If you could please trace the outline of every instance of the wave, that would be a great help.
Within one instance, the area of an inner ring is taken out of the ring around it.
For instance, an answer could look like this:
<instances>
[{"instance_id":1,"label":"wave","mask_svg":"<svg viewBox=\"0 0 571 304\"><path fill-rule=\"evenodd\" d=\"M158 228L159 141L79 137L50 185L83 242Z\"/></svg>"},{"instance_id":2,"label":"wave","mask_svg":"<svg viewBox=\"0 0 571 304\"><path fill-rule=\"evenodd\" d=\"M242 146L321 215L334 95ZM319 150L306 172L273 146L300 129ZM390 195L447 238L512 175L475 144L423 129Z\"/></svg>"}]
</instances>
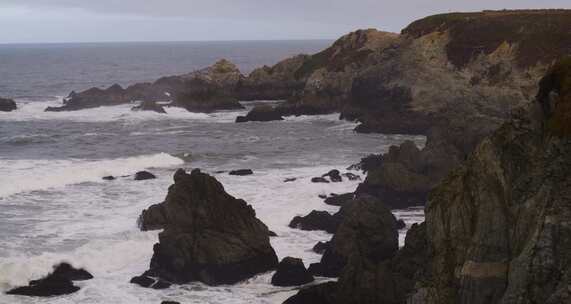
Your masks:
<instances>
[{"instance_id":1,"label":"wave","mask_svg":"<svg viewBox=\"0 0 571 304\"><path fill-rule=\"evenodd\" d=\"M172 107L165 107L167 114L162 114L150 111L132 111L131 109L136 103L113 106L106 106L75 111L57 112L45 112L45 109L50 106L61 106L61 102L57 100L28 102L28 101L16 100L18 107L17 111L9 112L0 112L0 120L11 121L52 120L62 120L84 122L134 121L132 122L152 120L211 120L212 122L233 123L238 115L245 115L246 110L233 111L220 111L212 113L198 113L190 112L182 108Z\"/></svg>"},{"instance_id":2,"label":"wave","mask_svg":"<svg viewBox=\"0 0 571 304\"><path fill-rule=\"evenodd\" d=\"M85 182L101 182L102 176L115 175L129 175L143 169L172 167L184 164L184 160L165 153L113 159L101 160L68 159L70 160L4 160L0 158L0 197L4 197L23 192L47 189Z\"/></svg>"}]
</instances>

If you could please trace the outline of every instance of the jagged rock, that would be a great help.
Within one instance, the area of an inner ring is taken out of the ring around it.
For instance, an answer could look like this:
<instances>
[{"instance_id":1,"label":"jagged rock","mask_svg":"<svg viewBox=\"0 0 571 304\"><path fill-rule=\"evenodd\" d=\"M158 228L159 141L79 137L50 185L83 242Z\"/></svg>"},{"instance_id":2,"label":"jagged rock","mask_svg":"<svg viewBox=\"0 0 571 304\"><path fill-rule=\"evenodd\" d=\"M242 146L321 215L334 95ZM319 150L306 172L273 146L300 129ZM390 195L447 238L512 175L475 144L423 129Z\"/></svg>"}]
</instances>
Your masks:
<instances>
[{"instance_id":1,"label":"jagged rock","mask_svg":"<svg viewBox=\"0 0 571 304\"><path fill-rule=\"evenodd\" d=\"M17 109L17 107L16 103L12 100L10 99L0 98L0 112L8 112L13 111Z\"/></svg>"},{"instance_id":2,"label":"jagged rock","mask_svg":"<svg viewBox=\"0 0 571 304\"><path fill-rule=\"evenodd\" d=\"M340 195L335 194L331 194L331 196L326 198L324 201L326 204L336 206L342 206L346 204L347 202L351 201L355 198L355 194L353 193L345 193L343 194L338 194Z\"/></svg>"},{"instance_id":3,"label":"jagged rock","mask_svg":"<svg viewBox=\"0 0 571 304\"><path fill-rule=\"evenodd\" d=\"M88 280L94 278L90 273L83 269L76 269L67 263L61 263L54 266L54 271L43 278L30 281L28 286L18 287L7 291L5 294L44 297L55 296L73 293L79 290L80 288L74 285L72 281Z\"/></svg>"},{"instance_id":4,"label":"jagged rock","mask_svg":"<svg viewBox=\"0 0 571 304\"><path fill-rule=\"evenodd\" d=\"M263 122L272 121L283 120L282 115L273 107L269 105L263 105L259 106L255 106L252 110L248 112L246 116L238 116L235 121L238 123L252 121L256 121Z\"/></svg>"},{"instance_id":5,"label":"jagged rock","mask_svg":"<svg viewBox=\"0 0 571 304\"><path fill-rule=\"evenodd\" d=\"M335 304L335 294L336 290L337 282L328 282L301 289L297 294L287 299L283 304Z\"/></svg>"},{"instance_id":6,"label":"jagged rock","mask_svg":"<svg viewBox=\"0 0 571 304\"><path fill-rule=\"evenodd\" d=\"M334 169L323 175L321 176L324 177L329 177L332 182L341 182L342 180L342 178L339 171L340 170Z\"/></svg>"},{"instance_id":7,"label":"jagged rock","mask_svg":"<svg viewBox=\"0 0 571 304\"><path fill-rule=\"evenodd\" d=\"M155 179L156 177L155 175L147 171L140 171L135 174L134 180L140 181L142 180Z\"/></svg>"},{"instance_id":8,"label":"jagged rock","mask_svg":"<svg viewBox=\"0 0 571 304\"><path fill-rule=\"evenodd\" d=\"M396 219L389 210L383 203L372 197L359 197L349 204L345 205L339 213L343 214L342 220L333 237L328 248L324 253L320 262L310 266L310 272L315 275L331 277L337 277L347 262L348 258L357 251L375 261L381 261L392 257L398 249L398 235Z\"/></svg>"},{"instance_id":9,"label":"jagged rock","mask_svg":"<svg viewBox=\"0 0 571 304\"><path fill-rule=\"evenodd\" d=\"M333 215L325 211L320 211L312 210L308 215L304 216L295 216L289 224L289 227L304 230L323 230L329 233L334 233L339 225L342 217L341 213L337 213Z\"/></svg>"},{"instance_id":10,"label":"jagged rock","mask_svg":"<svg viewBox=\"0 0 571 304\"><path fill-rule=\"evenodd\" d=\"M237 170L233 170L229 172L229 175L243 176L248 175L252 175L253 173L254 172L250 169L241 169Z\"/></svg>"},{"instance_id":11,"label":"jagged rock","mask_svg":"<svg viewBox=\"0 0 571 304\"><path fill-rule=\"evenodd\" d=\"M157 226L155 219L159 219L160 224L165 230L159 234L159 242L153 248L154 253L149 270L144 275L158 278L175 283L185 283L193 281L200 281L209 285L230 284L246 279L256 274L274 269L278 262L274 251L269 242L269 230L261 221L256 218L254 210L243 200L237 199L226 193L223 187L215 178L196 169L189 174L180 168L174 175L174 183L170 188L164 203L152 206L143 212L140 218L141 227Z\"/></svg>"},{"instance_id":12,"label":"jagged rock","mask_svg":"<svg viewBox=\"0 0 571 304\"><path fill-rule=\"evenodd\" d=\"M326 178L322 177L315 177L311 179L311 182L314 183L329 183L329 182Z\"/></svg>"},{"instance_id":13,"label":"jagged rock","mask_svg":"<svg viewBox=\"0 0 571 304\"><path fill-rule=\"evenodd\" d=\"M330 242L318 242L312 249L315 253L322 254L328 249L330 248Z\"/></svg>"},{"instance_id":14,"label":"jagged rock","mask_svg":"<svg viewBox=\"0 0 571 304\"><path fill-rule=\"evenodd\" d=\"M164 289L168 288L172 285L171 284L159 278L153 278L148 276L142 275L141 276L137 276L132 278L129 282L138 285L145 288L160 289Z\"/></svg>"},{"instance_id":15,"label":"jagged rock","mask_svg":"<svg viewBox=\"0 0 571 304\"><path fill-rule=\"evenodd\" d=\"M132 110L137 111L153 111L161 114L165 114L167 113L164 108L164 107L160 105L153 101L142 101L140 105L133 107Z\"/></svg>"},{"instance_id":16,"label":"jagged rock","mask_svg":"<svg viewBox=\"0 0 571 304\"><path fill-rule=\"evenodd\" d=\"M307 270L304 265L302 260L298 258L286 257L279 264L276 272L272 277L271 284L275 286L283 286L281 287L303 285L314 281L313 277Z\"/></svg>"}]
</instances>

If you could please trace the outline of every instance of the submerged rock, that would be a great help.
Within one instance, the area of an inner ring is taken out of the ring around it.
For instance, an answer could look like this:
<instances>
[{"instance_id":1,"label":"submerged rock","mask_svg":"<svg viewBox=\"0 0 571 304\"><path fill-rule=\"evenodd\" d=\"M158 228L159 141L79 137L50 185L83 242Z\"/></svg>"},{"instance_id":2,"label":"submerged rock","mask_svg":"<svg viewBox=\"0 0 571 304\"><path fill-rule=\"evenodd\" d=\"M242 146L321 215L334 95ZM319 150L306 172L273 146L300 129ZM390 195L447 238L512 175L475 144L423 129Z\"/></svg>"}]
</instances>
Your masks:
<instances>
[{"instance_id":1,"label":"submerged rock","mask_svg":"<svg viewBox=\"0 0 571 304\"><path fill-rule=\"evenodd\" d=\"M322 177L313 177L311 180L312 183L329 183L329 182L326 178Z\"/></svg>"},{"instance_id":2,"label":"submerged rock","mask_svg":"<svg viewBox=\"0 0 571 304\"><path fill-rule=\"evenodd\" d=\"M303 285L314 281L313 277L307 270L304 265L302 260L298 258L286 257L279 264L276 272L272 277L271 284L275 286L283 286L281 287Z\"/></svg>"},{"instance_id":3,"label":"submerged rock","mask_svg":"<svg viewBox=\"0 0 571 304\"><path fill-rule=\"evenodd\" d=\"M171 285L170 283L163 280L159 278L153 278L148 276L142 275L141 276L137 276L132 278L129 282L138 285L145 288L160 289L165 289L170 287Z\"/></svg>"},{"instance_id":4,"label":"submerged rock","mask_svg":"<svg viewBox=\"0 0 571 304\"><path fill-rule=\"evenodd\" d=\"M242 176L248 175L252 175L254 172L250 169L239 169L237 170L233 170L229 172L229 175Z\"/></svg>"},{"instance_id":5,"label":"submerged rock","mask_svg":"<svg viewBox=\"0 0 571 304\"><path fill-rule=\"evenodd\" d=\"M175 283L185 283L193 281L200 281L209 285L232 284L248 278L254 275L274 269L278 265L277 257L269 241L269 230L255 215L254 210L243 200L237 199L226 193L223 187L215 178L196 169L189 174L180 168L174 175L174 183L170 188L164 203L155 205L144 211L140 218L141 227L157 226L157 222L147 222L151 219L160 219L160 226L164 227L164 231L159 234L159 243L155 244L154 251L149 270L144 275L163 279Z\"/></svg>"},{"instance_id":6,"label":"submerged rock","mask_svg":"<svg viewBox=\"0 0 571 304\"><path fill-rule=\"evenodd\" d=\"M155 179L156 177L155 175L147 171L140 171L135 174L134 180L140 181L142 180Z\"/></svg>"},{"instance_id":7,"label":"submerged rock","mask_svg":"<svg viewBox=\"0 0 571 304\"><path fill-rule=\"evenodd\" d=\"M238 123L252 121L265 122L269 121L273 121L284 120L281 114L278 110L273 107L269 105L260 105L262 106L257 106L253 108L250 112L248 112L246 116L238 116L235 121Z\"/></svg>"},{"instance_id":8,"label":"submerged rock","mask_svg":"<svg viewBox=\"0 0 571 304\"><path fill-rule=\"evenodd\" d=\"M157 104L155 101L144 101L139 104L139 105L132 108L133 111L151 111L156 112L161 114L165 114L167 113L162 105Z\"/></svg>"},{"instance_id":9,"label":"submerged rock","mask_svg":"<svg viewBox=\"0 0 571 304\"><path fill-rule=\"evenodd\" d=\"M54 266L54 271L43 278L30 281L28 286L18 287L7 291L6 294L42 297L46 297L69 294L78 291L80 288L74 285L72 281L88 280L94 278L90 273L83 269L77 269L66 263L62 263Z\"/></svg>"},{"instance_id":10,"label":"submerged rock","mask_svg":"<svg viewBox=\"0 0 571 304\"><path fill-rule=\"evenodd\" d=\"M111 181L117 179L113 176L105 176L101 178L104 180Z\"/></svg>"},{"instance_id":11,"label":"submerged rock","mask_svg":"<svg viewBox=\"0 0 571 304\"><path fill-rule=\"evenodd\" d=\"M0 112L8 112L13 111L17 109L17 107L16 103L12 100L10 99L0 98Z\"/></svg>"},{"instance_id":12,"label":"submerged rock","mask_svg":"<svg viewBox=\"0 0 571 304\"><path fill-rule=\"evenodd\" d=\"M342 178L340 174L340 171L336 169L334 169L323 175L321 176L324 177L329 177L332 182L341 182L342 180Z\"/></svg>"}]
</instances>

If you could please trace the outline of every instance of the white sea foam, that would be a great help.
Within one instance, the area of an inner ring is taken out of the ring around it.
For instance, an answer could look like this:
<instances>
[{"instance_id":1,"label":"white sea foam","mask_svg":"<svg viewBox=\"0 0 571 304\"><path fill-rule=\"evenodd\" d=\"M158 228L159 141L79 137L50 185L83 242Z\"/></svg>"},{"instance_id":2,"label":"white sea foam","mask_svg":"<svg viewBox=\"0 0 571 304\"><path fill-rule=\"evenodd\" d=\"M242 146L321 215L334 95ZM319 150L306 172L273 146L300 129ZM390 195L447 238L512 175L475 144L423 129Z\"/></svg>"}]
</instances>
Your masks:
<instances>
[{"instance_id":1,"label":"white sea foam","mask_svg":"<svg viewBox=\"0 0 571 304\"><path fill-rule=\"evenodd\" d=\"M132 174L140 170L147 168L156 168L177 166L184 164L183 160L165 153L115 159L97 160L69 159L65 160L12 160L0 159L0 198L21 192L28 191L48 189L54 187L58 187L85 182L94 182L101 181L102 177L110 175L121 175Z\"/></svg>"},{"instance_id":2,"label":"white sea foam","mask_svg":"<svg viewBox=\"0 0 571 304\"><path fill-rule=\"evenodd\" d=\"M132 122L154 120L167 120L171 119L184 120L208 120L212 122L230 123L235 121L236 116L245 114L246 110L234 111L220 111L208 114L204 113L194 113L178 107L165 107L167 114L162 114L151 111L132 111L131 108L136 104L126 104L114 106L106 106L75 111L53 112L44 112L48 106L62 106L60 101L55 100L53 101L38 101L28 102L18 101L18 110L11 112L0 112L0 120L19 121L42 120L63 120L85 122L97 122L120 121Z\"/></svg>"}]
</instances>

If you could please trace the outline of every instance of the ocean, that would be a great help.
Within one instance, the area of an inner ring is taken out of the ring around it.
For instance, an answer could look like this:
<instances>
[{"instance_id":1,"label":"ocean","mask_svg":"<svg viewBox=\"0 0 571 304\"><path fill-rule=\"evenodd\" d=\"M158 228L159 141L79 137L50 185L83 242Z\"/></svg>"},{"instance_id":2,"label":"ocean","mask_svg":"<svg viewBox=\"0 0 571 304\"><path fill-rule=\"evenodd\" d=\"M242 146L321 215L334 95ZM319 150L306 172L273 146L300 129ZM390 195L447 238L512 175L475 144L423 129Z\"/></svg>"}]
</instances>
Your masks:
<instances>
[{"instance_id":1,"label":"ocean","mask_svg":"<svg viewBox=\"0 0 571 304\"><path fill-rule=\"evenodd\" d=\"M318 194L353 192L359 181L315 185L310 179L334 169L342 170L369 154L385 152L390 146L410 139L422 146L425 140L423 136L410 136L354 133L355 123L339 120L337 114L293 117L277 122L234 124L235 116L244 115L254 104L265 101L244 102L245 110L199 114L176 108L167 108L167 114L130 111L131 105L98 108L72 112L43 112L47 106L58 104L72 90L80 91L93 86L125 85L188 72L205 67L222 58L232 60L245 74L256 67L273 64L285 57L300 53L314 53L328 46L332 41L306 41L60 44L28 45L0 45L0 96L16 99L18 111L0 114L0 303L159 303L164 300L174 300L183 303L280 303L296 292L295 288L274 287L270 283L271 273L262 274L236 285L211 287L198 283L176 286L161 291L145 289L129 283L130 278L147 270L158 232L140 232L136 225L137 217L144 208L163 200L177 168L199 168L214 175L231 195L245 200L253 206L259 218L279 235L270 240L280 259L286 256L301 257L307 266L321 258L310 250L316 242L330 240L331 235L324 232L294 230L286 226L295 215L304 215L315 209L336 212L338 208L324 204ZM94 279L76 283L82 289L74 294L46 299L9 296L3 292L47 274L53 264L66 260L78 267L84 267L94 275ZM423 219L422 209L394 211L410 225ZM157 180L134 181L131 175L140 170L148 170L157 175ZM250 167L256 174L249 176L233 176L217 172ZM101 180L106 175L121 176L113 181ZM297 177L295 182L283 183L284 178Z\"/></svg>"}]
</instances>

